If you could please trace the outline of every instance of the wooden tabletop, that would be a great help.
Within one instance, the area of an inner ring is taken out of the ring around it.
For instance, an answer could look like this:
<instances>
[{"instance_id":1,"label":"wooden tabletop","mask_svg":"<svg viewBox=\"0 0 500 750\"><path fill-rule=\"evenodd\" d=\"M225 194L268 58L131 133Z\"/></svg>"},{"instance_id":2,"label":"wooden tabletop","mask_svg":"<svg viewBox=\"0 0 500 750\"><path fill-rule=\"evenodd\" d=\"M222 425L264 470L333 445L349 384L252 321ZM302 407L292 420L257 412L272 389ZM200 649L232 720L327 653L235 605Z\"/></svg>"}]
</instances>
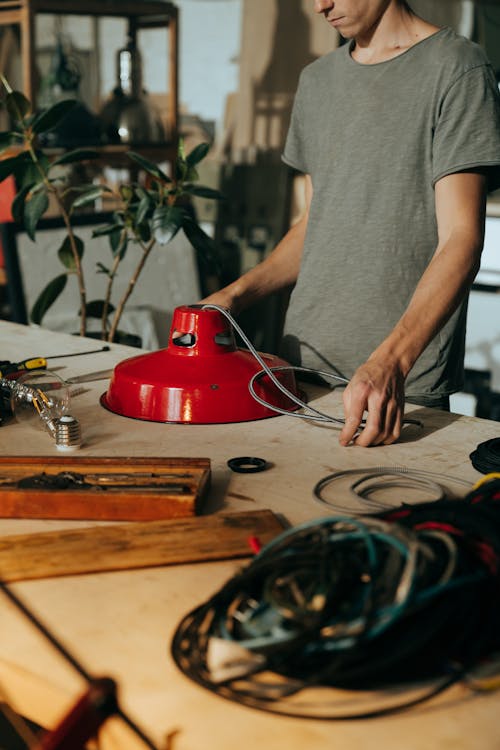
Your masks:
<instances>
[{"instance_id":1,"label":"wooden tabletop","mask_svg":"<svg viewBox=\"0 0 500 750\"><path fill-rule=\"evenodd\" d=\"M11 584L14 589L75 654L92 674L109 675L118 680L122 704L158 743L171 734L171 750L229 750L260 747L272 750L332 749L373 750L500 750L498 723L499 694L476 695L459 685L432 702L405 713L377 720L334 722L278 717L226 701L195 685L177 670L169 652L172 637L184 614L203 602L240 568L241 559L62 577ZM397 466L437 472L474 483L482 476L472 467L468 456L478 443L500 435L500 423L411 406L406 411L423 422L423 427L407 426L399 444L378 448L339 447L338 428L280 416L252 422L221 425L174 425L132 420L102 409L98 398L106 390L107 380L86 384L84 392L72 399L72 411L81 421L84 442L78 456L157 456L210 457L212 469L211 487L203 509L203 514L270 509L290 525L331 514L331 510L314 499L313 487L323 476L341 469ZM58 695L63 707L79 690L82 683L9 603L0 599L0 679L29 699L26 685L44 685L45 695ZM51 361L49 356L100 348L100 342L1 321L0 326L1 358L13 360L36 356L49 357L49 366L64 377L109 368L138 351L113 345L111 351ZM1 455L52 456L57 454L51 436L28 425L9 423L0 428ZM0 519L1 536L90 526L92 522L15 519ZM271 468L256 474L235 474L226 466L229 458L252 455L267 459ZM342 416L340 392L309 392L314 406L335 416ZM26 712L46 712L47 721L53 720L54 702L40 699L36 706L23 705ZM346 489L339 488L342 503L353 503Z\"/></svg>"}]
</instances>

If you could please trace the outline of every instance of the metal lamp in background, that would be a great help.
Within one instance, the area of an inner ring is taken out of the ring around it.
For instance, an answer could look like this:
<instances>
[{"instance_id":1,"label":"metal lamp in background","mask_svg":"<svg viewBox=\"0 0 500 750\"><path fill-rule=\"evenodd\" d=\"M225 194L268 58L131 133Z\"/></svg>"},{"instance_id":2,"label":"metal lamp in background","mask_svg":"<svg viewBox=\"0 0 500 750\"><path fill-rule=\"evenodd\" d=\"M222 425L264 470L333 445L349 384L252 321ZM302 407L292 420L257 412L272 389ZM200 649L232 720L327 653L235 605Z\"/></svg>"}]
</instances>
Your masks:
<instances>
[{"instance_id":1,"label":"metal lamp in background","mask_svg":"<svg viewBox=\"0 0 500 750\"><path fill-rule=\"evenodd\" d=\"M75 99L75 105L55 127L39 136L42 145L48 147L76 148L81 146L98 145L105 141L103 134L100 120L87 106L83 101L80 95L79 90L82 75L74 47L69 37L61 32L57 34L56 43L47 75L43 78L38 100L41 107L49 107L64 99Z\"/></svg>"},{"instance_id":2,"label":"metal lamp in background","mask_svg":"<svg viewBox=\"0 0 500 750\"><path fill-rule=\"evenodd\" d=\"M129 38L127 45L117 52L117 85L104 105L100 114L109 141L117 143L152 143L164 141L164 132L160 119L149 101L142 83L142 63L140 53L133 39Z\"/></svg>"}]
</instances>

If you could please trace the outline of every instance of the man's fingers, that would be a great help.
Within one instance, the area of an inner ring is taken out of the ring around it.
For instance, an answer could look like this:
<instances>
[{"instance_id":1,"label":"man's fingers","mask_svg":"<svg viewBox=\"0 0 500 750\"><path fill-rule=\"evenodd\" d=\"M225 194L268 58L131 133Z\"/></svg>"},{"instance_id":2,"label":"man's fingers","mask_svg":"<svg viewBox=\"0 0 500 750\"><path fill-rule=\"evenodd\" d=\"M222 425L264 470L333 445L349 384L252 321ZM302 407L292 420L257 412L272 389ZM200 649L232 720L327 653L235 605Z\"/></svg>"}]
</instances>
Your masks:
<instances>
[{"instance_id":1,"label":"man's fingers","mask_svg":"<svg viewBox=\"0 0 500 750\"><path fill-rule=\"evenodd\" d=\"M343 400L344 404L345 424L340 434L339 441L341 445L345 446L352 442L359 446L366 447L373 445L391 444L399 438L401 432L404 402L404 390L398 372L390 373L387 378L374 363L368 362L356 372L344 392ZM365 412L367 412L366 421L362 422Z\"/></svg>"},{"instance_id":2,"label":"man's fingers","mask_svg":"<svg viewBox=\"0 0 500 750\"><path fill-rule=\"evenodd\" d=\"M391 401L382 407L378 406L377 407L369 406L368 415L366 426L362 433L355 440L355 444L364 447L382 445L389 445L397 441L401 434L402 420L402 409L394 402Z\"/></svg>"},{"instance_id":3,"label":"man's fingers","mask_svg":"<svg viewBox=\"0 0 500 750\"><path fill-rule=\"evenodd\" d=\"M349 416L345 418L344 426L340 434L339 441L341 445L346 446L352 441L357 432L362 422L362 417Z\"/></svg>"},{"instance_id":4,"label":"man's fingers","mask_svg":"<svg viewBox=\"0 0 500 750\"><path fill-rule=\"evenodd\" d=\"M355 440L355 444L362 447L367 447L371 445L377 445L384 441L385 434L385 426L386 414L385 407L370 405L369 403L368 408L368 413L365 427Z\"/></svg>"},{"instance_id":5,"label":"man's fingers","mask_svg":"<svg viewBox=\"0 0 500 750\"><path fill-rule=\"evenodd\" d=\"M403 406L393 402L391 402L388 409L386 421L386 435L383 443L388 445L397 441L401 435L403 416Z\"/></svg>"},{"instance_id":6,"label":"man's fingers","mask_svg":"<svg viewBox=\"0 0 500 750\"><path fill-rule=\"evenodd\" d=\"M348 387L343 395L345 420L344 426L340 434L339 441L341 445L346 446L353 440L363 420L364 413L366 406L366 400L362 398L353 399L350 388Z\"/></svg>"}]
</instances>

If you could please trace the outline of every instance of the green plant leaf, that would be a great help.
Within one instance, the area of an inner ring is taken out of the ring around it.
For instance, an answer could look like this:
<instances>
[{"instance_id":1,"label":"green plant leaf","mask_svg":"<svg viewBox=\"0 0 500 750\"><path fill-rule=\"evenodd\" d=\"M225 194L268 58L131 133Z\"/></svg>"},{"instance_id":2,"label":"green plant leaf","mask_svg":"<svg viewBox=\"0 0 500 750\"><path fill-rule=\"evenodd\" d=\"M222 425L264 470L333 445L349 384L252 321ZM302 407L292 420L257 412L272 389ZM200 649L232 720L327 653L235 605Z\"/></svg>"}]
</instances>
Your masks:
<instances>
[{"instance_id":1,"label":"green plant leaf","mask_svg":"<svg viewBox=\"0 0 500 750\"><path fill-rule=\"evenodd\" d=\"M23 223L24 219L24 213L25 203L26 197L30 190L32 186L26 185L17 193L12 203L11 210L14 221L19 223Z\"/></svg>"},{"instance_id":2,"label":"green plant leaf","mask_svg":"<svg viewBox=\"0 0 500 750\"><path fill-rule=\"evenodd\" d=\"M72 250L70 236L66 235L58 251L58 257L61 262L69 271L76 271L76 264L74 255ZM77 253L80 259L83 257L85 247L84 243L78 236L74 235L75 245Z\"/></svg>"},{"instance_id":3,"label":"green plant leaf","mask_svg":"<svg viewBox=\"0 0 500 750\"><path fill-rule=\"evenodd\" d=\"M145 219L149 210L154 204L148 195L147 195L141 199L136 210L134 223L137 226L144 222Z\"/></svg>"},{"instance_id":4,"label":"green plant leaf","mask_svg":"<svg viewBox=\"0 0 500 750\"><path fill-rule=\"evenodd\" d=\"M127 153L128 157L137 163L147 172L157 179L164 183L169 183L172 181L157 165L141 156L141 155L131 151Z\"/></svg>"},{"instance_id":5,"label":"green plant leaf","mask_svg":"<svg viewBox=\"0 0 500 750\"><path fill-rule=\"evenodd\" d=\"M87 190L75 198L72 203L71 210L80 207L87 205L92 203L102 195L103 190L101 186L94 186Z\"/></svg>"},{"instance_id":6,"label":"green plant leaf","mask_svg":"<svg viewBox=\"0 0 500 750\"><path fill-rule=\"evenodd\" d=\"M54 128L75 105L77 102L76 100L66 99L58 102L49 108L44 110L36 116L32 124L32 128L33 132L38 133L46 132Z\"/></svg>"},{"instance_id":7,"label":"green plant leaf","mask_svg":"<svg viewBox=\"0 0 500 750\"><path fill-rule=\"evenodd\" d=\"M0 133L0 152L4 151L14 143L18 143L24 140L24 138L22 134L11 131L4 131Z\"/></svg>"},{"instance_id":8,"label":"green plant leaf","mask_svg":"<svg viewBox=\"0 0 500 750\"><path fill-rule=\"evenodd\" d=\"M86 304L86 314L88 318L94 318L101 319L105 308L105 300L92 300ZM111 314L115 309L113 305L109 302L107 309L108 314Z\"/></svg>"},{"instance_id":9,"label":"green plant leaf","mask_svg":"<svg viewBox=\"0 0 500 750\"><path fill-rule=\"evenodd\" d=\"M5 102L8 111L12 118L17 121L22 121L31 110L31 103L20 91L14 91L7 95Z\"/></svg>"},{"instance_id":10,"label":"green plant leaf","mask_svg":"<svg viewBox=\"0 0 500 750\"><path fill-rule=\"evenodd\" d=\"M182 226L185 216L185 212L181 209L174 206L159 206L154 211L152 219L152 231L156 241L161 245L165 245L172 240Z\"/></svg>"},{"instance_id":11,"label":"green plant leaf","mask_svg":"<svg viewBox=\"0 0 500 750\"><path fill-rule=\"evenodd\" d=\"M148 243L151 238L151 227L149 222L142 222L136 226L136 230L140 238L143 243Z\"/></svg>"},{"instance_id":12,"label":"green plant leaf","mask_svg":"<svg viewBox=\"0 0 500 750\"><path fill-rule=\"evenodd\" d=\"M29 128L37 117L39 113L33 113L23 118L22 127L25 129Z\"/></svg>"},{"instance_id":13,"label":"green plant leaf","mask_svg":"<svg viewBox=\"0 0 500 750\"><path fill-rule=\"evenodd\" d=\"M96 273L99 273L104 274L111 278L111 273L110 269L105 266L102 262L98 261L97 263L96 261Z\"/></svg>"},{"instance_id":14,"label":"green plant leaf","mask_svg":"<svg viewBox=\"0 0 500 750\"><path fill-rule=\"evenodd\" d=\"M25 203L24 216L24 226L29 237L34 241L35 239L36 228L40 219L47 209L49 205L49 200L45 191L40 191Z\"/></svg>"},{"instance_id":15,"label":"green plant leaf","mask_svg":"<svg viewBox=\"0 0 500 750\"><path fill-rule=\"evenodd\" d=\"M183 187L184 192L188 193L192 195L209 199L218 200L223 200L224 198L223 194L219 191L215 189L205 186L199 185L185 184Z\"/></svg>"},{"instance_id":16,"label":"green plant leaf","mask_svg":"<svg viewBox=\"0 0 500 750\"><path fill-rule=\"evenodd\" d=\"M134 197L134 190L130 185L126 184L122 184L119 188L120 197L124 203L130 203Z\"/></svg>"},{"instance_id":17,"label":"green plant leaf","mask_svg":"<svg viewBox=\"0 0 500 750\"><path fill-rule=\"evenodd\" d=\"M40 192L42 190L46 189L45 183L43 182L37 182L36 184L32 185L31 190L31 196L33 196Z\"/></svg>"},{"instance_id":18,"label":"green plant leaf","mask_svg":"<svg viewBox=\"0 0 500 750\"><path fill-rule=\"evenodd\" d=\"M17 155L17 162L15 165L14 173L18 186L21 188L27 185L38 185L42 180L42 174L46 174L48 167L48 159L42 152L35 152L36 164L29 152L24 151Z\"/></svg>"},{"instance_id":19,"label":"green plant leaf","mask_svg":"<svg viewBox=\"0 0 500 750\"><path fill-rule=\"evenodd\" d=\"M124 258L128 245L128 235L122 228L117 230L109 235L109 241L113 257L116 258L118 255L120 261Z\"/></svg>"},{"instance_id":20,"label":"green plant leaf","mask_svg":"<svg viewBox=\"0 0 500 750\"><path fill-rule=\"evenodd\" d=\"M181 137L178 142L177 153L177 158L182 161L186 161L185 143L183 138Z\"/></svg>"},{"instance_id":21,"label":"green plant leaf","mask_svg":"<svg viewBox=\"0 0 500 750\"><path fill-rule=\"evenodd\" d=\"M120 228L124 225L110 224L99 226L92 230L92 238L108 235L115 231L118 228Z\"/></svg>"},{"instance_id":22,"label":"green plant leaf","mask_svg":"<svg viewBox=\"0 0 500 750\"><path fill-rule=\"evenodd\" d=\"M0 161L0 182L4 180L7 177L12 174L16 174L16 172L25 161L27 156L25 152L21 152L21 153L15 156L4 159Z\"/></svg>"},{"instance_id":23,"label":"green plant leaf","mask_svg":"<svg viewBox=\"0 0 500 750\"><path fill-rule=\"evenodd\" d=\"M196 168L197 167L185 165L187 166L184 178L184 181L192 182L196 182L199 178L199 174Z\"/></svg>"},{"instance_id":24,"label":"green plant leaf","mask_svg":"<svg viewBox=\"0 0 500 750\"><path fill-rule=\"evenodd\" d=\"M175 165L176 178L178 182L183 182L187 179L188 169L187 162L183 159L177 158Z\"/></svg>"},{"instance_id":25,"label":"green plant leaf","mask_svg":"<svg viewBox=\"0 0 500 750\"><path fill-rule=\"evenodd\" d=\"M50 162L49 158L43 150L37 149L35 152L35 157L37 161L45 173L47 173L50 167Z\"/></svg>"},{"instance_id":26,"label":"green plant leaf","mask_svg":"<svg viewBox=\"0 0 500 750\"><path fill-rule=\"evenodd\" d=\"M41 176L38 169L31 159L27 159L22 163L20 164L15 173L16 181L20 188L30 185L34 186L40 184Z\"/></svg>"},{"instance_id":27,"label":"green plant leaf","mask_svg":"<svg viewBox=\"0 0 500 750\"><path fill-rule=\"evenodd\" d=\"M74 163L74 162L94 160L99 157L99 152L95 150L81 149L75 149L64 154L52 162L51 166Z\"/></svg>"},{"instance_id":28,"label":"green plant leaf","mask_svg":"<svg viewBox=\"0 0 500 750\"><path fill-rule=\"evenodd\" d=\"M135 185L135 192L139 199L147 198L150 194L149 193L146 189L139 185Z\"/></svg>"},{"instance_id":29,"label":"green plant leaf","mask_svg":"<svg viewBox=\"0 0 500 750\"><path fill-rule=\"evenodd\" d=\"M31 321L35 324L40 324L44 316L48 310L57 299L65 288L67 281L67 274L63 274L53 278L40 294L33 306L30 315Z\"/></svg>"},{"instance_id":30,"label":"green plant leaf","mask_svg":"<svg viewBox=\"0 0 500 750\"><path fill-rule=\"evenodd\" d=\"M204 159L208 152L210 147L210 143L200 143L188 154L186 158L186 162L189 167L192 167L199 163Z\"/></svg>"},{"instance_id":31,"label":"green plant leaf","mask_svg":"<svg viewBox=\"0 0 500 750\"><path fill-rule=\"evenodd\" d=\"M220 260L218 256L216 244L212 238L204 232L200 226L190 217L186 215L183 227L185 234L197 253L198 258L204 263L207 268L220 272L221 268Z\"/></svg>"}]
</instances>

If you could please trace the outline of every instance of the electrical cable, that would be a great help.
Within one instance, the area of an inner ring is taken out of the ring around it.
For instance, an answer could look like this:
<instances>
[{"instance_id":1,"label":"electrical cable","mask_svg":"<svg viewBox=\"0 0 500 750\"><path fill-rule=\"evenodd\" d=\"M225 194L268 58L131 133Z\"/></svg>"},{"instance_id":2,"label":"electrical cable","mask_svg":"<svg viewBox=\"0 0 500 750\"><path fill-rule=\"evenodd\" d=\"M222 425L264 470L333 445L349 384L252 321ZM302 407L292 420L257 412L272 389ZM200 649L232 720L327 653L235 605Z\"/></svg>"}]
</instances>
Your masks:
<instances>
[{"instance_id":1,"label":"electrical cable","mask_svg":"<svg viewBox=\"0 0 500 750\"><path fill-rule=\"evenodd\" d=\"M432 698L466 676L468 672L500 646L500 478L472 490L465 499L436 501L404 506L361 519L341 516L319 519L286 531L265 546L253 559L206 602L185 616L172 639L171 652L178 667L191 679L220 696L254 708L282 715L329 720L371 718L405 710Z\"/></svg>"},{"instance_id":2,"label":"electrical cable","mask_svg":"<svg viewBox=\"0 0 500 750\"><path fill-rule=\"evenodd\" d=\"M312 373L319 376L332 379L348 384L350 380L330 372L315 370L310 368L291 366L269 367L231 314L226 308L212 304L203 304L202 309L215 309L224 316L241 338L262 369L254 374L249 383L249 390L254 399L264 406L278 413L293 417L328 423L345 424L345 420L334 417L312 407L286 388L275 376L273 372L290 370L296 372ZM255 386L258 380L266 374L274 385L295 404L303 409L303 413L288 411L267 402L255 392ZM416 425L422 427L422 422L416 419L404 418L403 423ZM361 424L365 423L364 419Z\"/></svg>"},{"instance_id":3,"label":"electrical cable","mask_svg":"<svg viewBox=\"0 0 500 750\"><path fill-rule=\"evenodd\" d=\"M325 497L324 492L325 488L346 477L360 477L349 485L349 490L356 500L361 502L362 507L366 508L367 503L372 507L365 515L373 515L374 508L388 509L400 506L401 502L379 501L372 497L373 493L382 489L410 489L422 491L429 494L425 497L425 502L443 500L448 494L447 490L438 480L445 480L470 487L470 482L441 473L396 466L378 466L370 468L361 468L335 471L319 480L313 488L313 494L316 500L337 512L345 512L356 515L364 515L349 506L344 506Z\"/></svg>"}]
</instances>

